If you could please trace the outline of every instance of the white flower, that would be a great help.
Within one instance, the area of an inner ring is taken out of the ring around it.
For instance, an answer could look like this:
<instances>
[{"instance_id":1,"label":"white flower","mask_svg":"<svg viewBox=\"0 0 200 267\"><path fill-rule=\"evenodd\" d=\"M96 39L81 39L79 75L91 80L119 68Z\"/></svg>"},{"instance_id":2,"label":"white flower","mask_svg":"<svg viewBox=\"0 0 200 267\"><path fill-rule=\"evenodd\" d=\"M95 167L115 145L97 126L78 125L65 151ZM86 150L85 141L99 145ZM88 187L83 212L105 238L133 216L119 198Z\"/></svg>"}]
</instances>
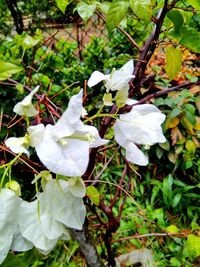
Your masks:
<instances>
[{"instance_id":1,"label":"white flower","mask_svg":"<svg viewBox=\"0 0 200 267\"><path fill-rule=\"evenodd\" d=\"M45 210L48 205L49 211L53 219L57 221L57 223L63 223L65 226L76 229L81 230L85 219L86 211L82 198L85 193L85 187L83 183L80 179L75 178L74 182L73 181L74 178L71 178L70 181L61 180L57 180L53 179L47 182L43 195L39 194L38 198L40 202L41 212L42 215L42 210ZM43 196L43 198L40 197Z\"/></svg>"},{"instance_id":2,"label":"white flower","mask_svg":"<svg viewBox=\"0 0 200 267\"><path fill-rule=\"evenodd\" d=\"M28 157L29 155L29 151L26 149L30 146L29 141L30 141L28 135L23 136L25 137L18 137L20 138L15 137L11 137L9 138L5 141L5 145L10 148L13 152L18 154L19 153L23 153L27 154Z\"/></svg>"},{"instance_id":3,"label":"white flower","mask_svg":"<svg viewBox=\"0 0 200 267\"><path fill-rule=\"evenodd\" d=\"M38 112L33 105L32 102L33 95L38 91L39 87L38 85L33 91L20 102L16 104L13 110L13 111L19 115L23 116L24 115L30 117L32 117L38 114Z\"/></svg>"},{"instance_id":4,"label":"white flower","mask_svg":"<svg viewBox=\"0 0 200 267\"><path fill-rule=\"evenodd\" d=\"M14 236L18 229L18 213L21 200L15 193L15 192L11 190L6 188L2 188L1 190L0 188L0 265L6 257L10 249L13 239Z\"/></svg>"},{"instance_id":5,"label":"white flower","mask_svg":"<svg viewBox=\"0 0 200 267\"><path fill-rule=\"evenodd\" d=\"M131 79L135 77L132 73L133 73L134 66L133 64L133 60L129 60L123 67L118 70L114 70L109 74L105 75L102 73L98 71L94 71L88 81L88 86L92 87L102 81L105 81L105 85L106 89L107 92L112 91L118 91L122 89L128 89L129 87L129 85L128 84Z\"/></svg>"},{"instance_id":6,"label":"white flower","mask_svg":"<svg viewBox=\"0 0 200 267\"><path fill-rule=\"evenodd\" d=\"M148 164L148 157L139 149L137 145L152 145L156 143L162 143L166 141L162 131L161 125L165 119L165 115L161 113L159 109L153 105L149 104L144 104L142 105L134 106L129 113L124 114L120 115L120 119L117 119L114 125L114 133L117 143L126 149L126 158L131 162L138 165L144 166Z\"/></svg>"},{"instance_id":7,"label":"white flower","mask_svg":"<svg viewBox=\"0 0 200 267\"><path fill-rule=\"evenodd\" d=\"M68 107L61 117L55 125L47 125L45 128L42 124L35 126L28 127L28 131L30 138L31 145L36 148L36 152L42 163L51 171L57 174L68 176L81 176L85 171L87 167L89 159L89 150L91 147L95 147L103 145L107 143L107 140L101 139L96 128L92 126L84 125L80 119L82 112L82 89L80 93L74 96L70 99Z\"/></svg>"},{"instance_id":8,"label":"white flower","mask_svg":"<svg viewBox=\"0 0 200 267\"><path fill-rule=\"evenodd\" d=\"M35 247L44 251L48 251L52 250L55 246L57 242L58 238L50 239L48 238L47 231L49 231L50 223L53 221L49 219L51 218L50 214L49 217L45 218L45 221L44 226L45 226L49 225L44 234L43 228L44 229L41 224L40 217L41 216L40 209L39 200L34 200L36 201L30 202L23 201L20 207L19 218L19 226L20 232L23 237L29 241L34 244Z\"/></svg>"}]
</instances>

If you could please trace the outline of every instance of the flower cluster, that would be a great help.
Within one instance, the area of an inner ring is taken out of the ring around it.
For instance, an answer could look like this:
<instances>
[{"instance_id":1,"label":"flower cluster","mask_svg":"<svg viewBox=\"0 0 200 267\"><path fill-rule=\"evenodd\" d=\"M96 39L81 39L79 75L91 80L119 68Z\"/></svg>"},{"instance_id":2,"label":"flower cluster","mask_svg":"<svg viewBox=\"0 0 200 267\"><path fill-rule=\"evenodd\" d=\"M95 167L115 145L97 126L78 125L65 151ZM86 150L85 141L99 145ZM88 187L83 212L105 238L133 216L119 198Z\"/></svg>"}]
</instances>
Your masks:
<instances>
[{"instance_id":1,"label":"flower cluster","mask_svg":"<svg viewBox=\"0 0 200 267\"><path fill-rule=\"evenodd\" d=\"M25 153L29 155L28 147L30 146L35 148L38 156L42 163L51 171L57 174L68 176L79 176L83 175L87 167L89 159L89 152L90 148L97 147L105 144L109 141L100 138L97 129L93 126L84 125L80 118L83 110L82 103L82 90L76 95L71 97L67 110L62 115L55 125L47 125L39 124L35 126L31 126L27 128L28 134L21 138L14 137L8 138L5 143L14 153Z\"/></svg>"},{"instance_id":2,"label":"flower cluster","mask_svg":"<svg viewBox=\"0 0 200 267\"><path fill-rule=\"evenodd\" d=\"M85 187L83 182L80 178L76 177L67 181L52 179L46 182L43 192L37 193L35 201L28 202L21 199L14 191L7 188L2 188L0 191L0 201L1 205L0 214L0 264L2 263L10 249L16 251L26 251L30 249L34 246L42 253L45 254L49 253L55 246L58 240L61 239L65 240L70 238L66 227L74 228L80 230L84 222L86 211L82 198L85 196Z\"/></svg>"},{"instance_id":3,"label":"flower cluster","mask_svg":"<svg viewBox=\"0 0 200 267\"><path fill-rule=\"evenodd\" d=\"M42 185L43 192L37 192L35 200L31 202L27 202L21 199L13 190L6 188L0 189L0 263L4 260L9 250L20 251L25 251L30 249L34 246L40 251L45 254L52 250L56 244L58 239L68 239L69 237L66 227L73 228L81 230L85 219L86 211L83 201L85 193L85 187L84 183L80 177L85 173L89 162L89 153L91 148L98 147L106 144L109 140L102 139L99 135L98 131L94 126L86 125L80 120L84 110L82 104L83 91L81 89L78 94L73 96L70 100L67 108L55 125L45 125L41 123L27 128L27 132L24 137L10 137L4 143L15 153L24 153L30 157L30 152L29 147L34 147L38 157L48 170L58 175L71 177L69 180L53 179L50 173L46 171L40 173L40 178L46 172L48 177ZM161 113L159 109L150 104L134 105L129 113L124 114L120 114L113 125L115 141L126 150L126 159L132 163L143 166L148 164L148 158L142 150L137 146L150 146L156 143L162 143L166 141L162 131L161 125L165 119L165 115ZM128 99L128 95L129 81L134 78L133 71L133 60L129 60L120 70L113 70L111 74L105 75L97 71L92 74L87 84L91 87L104 80L105 81L106 93L103 100L110 105L112 105L112 95L109 91L117 91L115 98L118 108L127 104L136 104L136 101ZM39 88L38 86L33 91L14 107L14 112L22 116L29 117L35 116L39 113L32 104L32 98Z\"/></svg>"}]
</instances>

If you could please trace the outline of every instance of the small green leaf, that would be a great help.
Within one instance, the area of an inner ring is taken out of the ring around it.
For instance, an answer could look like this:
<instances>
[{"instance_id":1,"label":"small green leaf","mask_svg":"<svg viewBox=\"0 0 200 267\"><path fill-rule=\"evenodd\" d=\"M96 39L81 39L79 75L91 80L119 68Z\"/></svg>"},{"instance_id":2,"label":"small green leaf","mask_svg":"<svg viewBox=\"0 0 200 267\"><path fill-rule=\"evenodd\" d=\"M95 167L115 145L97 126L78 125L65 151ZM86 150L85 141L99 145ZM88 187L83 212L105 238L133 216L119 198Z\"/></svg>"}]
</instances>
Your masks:
<instances>
[{"instance_id":1,"label":"small green leaf","mask_svg":"<svg viewBox=\"0 0 200 267\"><path fill-rule=\"evenodd\" d=\"M130 5L133 11L138 17L146 22L149 22L151 20L152 12L151 0L130 0Z\"/></svg>"},{"instance_id":2,"label":"small green leaf","mask_svg":"<svg viewBox=\"0 0 200 267\"><path fill-rule=\"evenodd\" d=\"M56 3L58 7L63 13L64 15L65 13L66 7L74 0L56 0Z\"/></svg>"},{"instance_id":3,"label":"small green leaf","mask_svg":"<svg viewBox=\"0 0 200 267\"><path fill-rule=\"evenodd\" d=\"M113 105L112 98L112 94L110 93L105 93L103 97L103 101L104 105L108 106L112 106Z\"/></svg>"},{"instance_id":4,"label":"small green leaf","mask_svg":"<svg viewBox=\"0 0 200 267\"><path fill-rule=\"evenodd\" d=\"M122 20L126 15L128 10L129 4L129 0L123 0L125 1L118 0L114 0L111 4L109 9L106 21L107 28L110 33Z\"/></svg>"},{"instance_id":5,"label":"small green leaf","mask_svg":"<svg viewBox=\"0 0 200 267\"><path fill-rule=\"evenodd\" d=\"M116 103L118 108L122 108L125 104L128 98L128 89L124 88L126 89L122 89L118 91L117 92L117 93L115 97Z\"/></svg>"},{"instance_id":6,"label":"small green leaf","mask_svg":"<svg viewBox=\"0 0 200 267\"><path fill-rule=\"evenodd\" d=\"M170 118L172 118L176 117L182 113L183 112L180 108L176 107L173 109L172 110L170 114Z\"/></svg>"},{"instance_id":7,"label":"small green leaf","mask_svg":"<svg viewBox=\"0 0 200 267\"><path fill-rule=\"evenodd\" d=\"M180 193L177 193L173 199L172 203L172 207L175 208L178 204L179 203L182 196Z\"/></svg>"},{"instance_id":8,"label":"small green leaf","mask_svg":"<svg viewBox=\"0 0 200 267\"><path fill-rule=\"evenodd\" d=\"M41 41L38 39L34 38L29 35L26 35L22 42L22 48L24 49L28 49L33 47L39 43Z\"/></svg>"},{"instance_id":9,"label":"small green leaf","mask_svg":"<svg viewBox=\"0 0 200 267\"><path fill-rule=\"evenodd\" d=\"M9 78L14 74L19 72L23 69L22 68L18 66L11 63L6 62L2 61L0 61L0 81L1 81L5 80Z\"/></svg>"},{"instance_id":10,"label":"small green leaf","mask_svg":"<svg viewBox=\"0 0 200 267\"><path fill-rule=\"evenodd\" d=\"M170 145L168 140L164 143L159 143L159 146L163 149L167 151L170 151Z\"/></svg>"},{"instance_id":11,"label":"small green leaf","mask_svg":"<svg viewBox=\"0 0 200 267\"><path fill-rule=\"evenodd\" d=\"M94 204L98 206L100 201L100 195L97 189L93 186L88 186L86 190L86 194Z\"/></svg>"},{"instance_id":12,"label":"small green leaf","mask_svg":"<svg viewBox=\"0 0 200 267\"><path fill-rule=\"evenodd\" d=\"M196 147L193 141L191 140L187 140L185 144L185 147L189 152L194 153L195 153L196 149Z\"/></svg>"},{"instance_id":13,"label":"small green leaf","mask_svg":"<svg viewBox=\"0 0 200 267\"><path fill-rule=\"evenodd\" d=\"M178 233L179 232L179 228L178 230L177 226L173 225L169 225L171 226L166 227L166 231L169 233Z\"/></svg>"},{"instance_id":14,"label":"small green leaf","mask_svg":"<svg viewBox=\"0 0 200 267\"><path fill-rule=\"evenodd\" d=\"M200 254L200 237L192 234L190 234L189 233L188 238L185 244L183 252L183 255L187 257L194 258L198 257Z\"/></svg>"},{"instance_id":15,"label":"small green leaf","mask_svg":"<svg viewBox=\"0 0 200 267\"><path fill-rule=\"evenodd\" d=\"M181 37L180 44L184 45L186 47L191 50L195 52L200 53L200 31L199 33L196 29L189 27L182 27L180 31L181 33Z\"/></svg>"},{"instance_id":16,"label":"small green leaf","mask_svg":"<svg viewBox=\"0 0 200 267\"><path fill-rule=\"evenodd\" d=\"M176 75L177 75L181 68L182 62L182 57L181 52L180 50L173 47L174 46L169 46L165 49L166 53L166 64L165 69L168 76L171 81Z\"/></svg>"},{"instance_id":17,"label":"small green leaf","mask_svg":"<svg viewBox=\"0 0 200 267\"><path fill-rule=\"evenodd\" d=\"M174 30L175 32L179 32L184 22L184 20L182 15L180 11L176 10L171 10L167 15L168 18L173 22L174 26Z\"/></svg>"},{"instance_id":18,"label":"small green leaf","mask_svg":"<svg viewBox=\"0 0 200 267\"><path fill-rule=\"evenodd\" d=\"M88 5L88 4L84 2L80 2L77 6L76 9L80 16L85 22L93 15L95 11L97 6L95 5L97 4L92 4Z\"/></svg>"},{"instance_id":19,"label":"small green leaf","mask_svg":"<svg viewBox=\"0 0 200 267\"><path fill-rule=\"evenodd\" d=\"M187 0L188 3L197 10L200 10L200 1L198 0Z\"/></svg>"},{"instance_id":20,"label":"small green leaf","mask_svg":"<svg viewBox=\"0 0 200 267\"><path fill-rule=\"evenodd\" d=\"M23 94L24 92L24 88L22 84L18 84L17 83L16 88L20 94Z\"/></svg>"}]
</instances>

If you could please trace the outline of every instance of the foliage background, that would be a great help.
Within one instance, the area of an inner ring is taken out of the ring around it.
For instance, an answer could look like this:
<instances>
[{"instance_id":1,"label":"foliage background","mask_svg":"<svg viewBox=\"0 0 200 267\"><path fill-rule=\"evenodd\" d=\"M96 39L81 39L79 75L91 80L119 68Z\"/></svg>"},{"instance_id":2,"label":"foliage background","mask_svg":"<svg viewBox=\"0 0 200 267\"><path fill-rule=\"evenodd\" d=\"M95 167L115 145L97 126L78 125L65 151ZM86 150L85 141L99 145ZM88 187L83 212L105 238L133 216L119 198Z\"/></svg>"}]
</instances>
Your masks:
<instances>
[{"instance_id":1,"label":"foliage background","mask_svg":"<svg viewBox=\"0 0 200 267\"><path fill-rule=\"evenodd\" d=\"M194 85L178 92L173 92L165 96L150 100L156 105L168 116L163 128L169 142L154 146L149 151L151 163L146 167L133 167L131 171L131 180L125 176L123 188L131 194L132 198L127 197L123 209L120 226L113 235L112 244L112 254L116 256L137 249L146 247L153 250L156 266L199 266L200 244L199 238L200 230L198 223L200 208L199 192L200 182L199 138L200 126L200 108L199 85L194 84L198 81L199 71L199 42L191 36L200 30L200 18L199 9L193 9L192 1L181 1L178 9L169 12L164 24L164 29L161 35L161 44L156 50L146 70L146 75L155 75L154 82L141 87L143 96L170 86L175 86L188 80ZM13 21L5 0L0 2L0 8L1 41L0 48L1 60L18 65L23 65L24 70L12 76L13 80L4 81L0 83L1 110L3 114L2 119L0 136L2 141L8 136L21 135L24 131L22 122L12 126L13 113L12 108L27 92L12 85L14 80L20 84L32 87L39 83L41 87L40 94L46 94L62 111L66 108L69 98L85 85L85 81L95 69L109 73L113 67L119 67L132 57L137 60L137 49L131 45L126 36L116 28L112 33L108 33L103 19L96 14L89 21L82 15L85 21L81 19L77 11L73 12L75 6L73 2L66 8L65 15L60 11L54 1L30 1L21 1L17 3L18 9L27 25L22 35L17 35L13 27ZM81 254L75 241L71 241L66 243L60 242L52 253L45 257L33 250L29 252L14 255L12 252L1 266L87 266ZM123 171L123 158L120 153L115 152L115 146L106 152L101 152L102 159L96 167L95 172L96 176L115 153L112 163L108 165L101 177L102 182L96 185L99 194L109 203L116 192L114 184L118 184ZM98 222L99 215L105 223L107 219L105 214L87 198L85 200L88 210L89 227L96 243L98 251L102 259L107 259L107 252L104 244L106 231ZM148 20L148 11L144 18L139 11L132 16L129 11L126 23L122 22L121 27L126 30L140 46L153 29ZM13 166L12 176L21 183L24 198L30 199L34 194L29 182L33 180L33 174L28 167L22 164ZM94 90L87 87L87 97L83 103L92 116L98 110L103 94L102 86L96 86ZM171 62L170 49L171 45L181 51L181 59L180 68L175 62L178 58L173 58L173 64L166 62ZM118 217L124 194L118 192L118 200L113 208L114 215ZM0 153L2 164L8 161L13 157L2 149ZM29 161L39 170L43 170L34 154ZM44 111L43 122L53 121L49 113ZM27 45L25 41L28 35L32 37ZM112 137L112 129L106 135ZM98 127L101 121L95 121ZM137 98L142 98L138 93Z\"/></svg>"}]
</instances>

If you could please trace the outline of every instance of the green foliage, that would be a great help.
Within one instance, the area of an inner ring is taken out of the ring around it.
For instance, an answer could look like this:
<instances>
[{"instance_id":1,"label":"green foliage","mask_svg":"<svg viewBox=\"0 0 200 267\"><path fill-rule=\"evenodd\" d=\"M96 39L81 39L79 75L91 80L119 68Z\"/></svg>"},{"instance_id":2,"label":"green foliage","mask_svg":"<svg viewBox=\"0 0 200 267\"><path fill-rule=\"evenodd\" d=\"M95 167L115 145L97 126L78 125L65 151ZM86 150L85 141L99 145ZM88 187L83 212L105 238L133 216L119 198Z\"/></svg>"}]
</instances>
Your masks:
<instances>
[{"instance_id":1,"label":"green foliage","mask_svg":"<svg viewBox=\"0 0 200 267\"><path fill-rule=\"evenodd\" d=\"M165 69L167 74L169 78L169 80L171 80L177 75L181 68L182 63L182 59L181 52L179 49L173 47L173 46L169 46L165 48L166 54L166 64Z\"/></svg>"},{"instance_id":2,"label":"green foliage","mask_svg":"<svg viewBox=\"0 0 200 267\"><path fill-rule=\"evenodd\" d=\"M12 75L21 71L22 69L22 68L14 64L2 61L0 61L0 79L1 81L6 80L12 76Z\"/></svg>"},{"instance_id":3,"label":"green foliage","mask_svg":"<svg viewBox=\"0 0 200 267\"><path fill-rule=\"evenodd\" d=\"M151 165L140 168L133 166L130 172L130 180L126 175L122 188L129 193L125 201L119 228L113 239L126 238L127 240L111 243L116 255L138 248L147 247L153 250L157 266L192 266L192 262L199 256L199 230L191 227L197 220L200 213L199 207L200 201L199 196L200 180L199 139L200 123L199 119L200 101L198 88L196 92L187 90L172 93L167 96L155 99L154 104L160 108L168 116L163 126L167 139L166 143L151 147L149 152ZM20 131L24 132L23 125L7 128L14 104L21 99L25 91L23 85L35 86L40 83L42 93L46 94L56 105L64 109L70 96L76 93L95 69L109 74L113 67L119 67L132 57L137 58L137 51L122 33L115 28L126 17L126 26L121 26L141 46L148 37L153 25L150 21L157 13L158 8L163 7L163 1L159 1L156 7L154 1L121 1L115 0L110 2L104 1L80 1L76 9L80 16L86 21L98 10L108 13L106 20L111 39L92 37L85 50L81 51L83 61L78 60L77 53L78 44L74 42L67 42L63 37L55 42L52 48L45 46L42 32L38 31L33 35L29 34L17 35L13 38L4 38L0 47L1 62L0 67L0 80L5 80L13 76L19 83L15 89L9 87L5 91L5 86L1 85L1 104L4 115L0 134L3 141L8 133L16 134ZM169 12L165 21L160 41L164 39L167 43L166 54L166 72L169 76L169 80L162 76L156 77L158 86L170 86L170 81L174 79L176 75L181 73L181 54L180 49L184 52L180 44L195 52L200 52L198 30L200 18L198 13L199 1L195 0L187 0L188 6L181 7L181 3L177 3L178 8ZM109 204L112 200L123 171L123 151L119 152L101 176L100 183L94 186L88 186L86 204L90 203L95 210L88 210L88 219L91 224L92 233L101 256L105 258L105 247L98 241L104 239L104 232L95 228L99 223L96 214L108 224L108 219L98 207L101 198ZM74 266L83 266L83 260L79 255L77 243L71 241L66 243L60 242L54 251L48 257L43 257L34 250L16 255L11 253L1 267L16 266L28 266L32 267L43 266L57 267ZM39 14L59 19L63 16L52 2L38 1L38 8L33 1L21 1L21 8L25 14L36 14L39 8ZM87 87L87 97L84 102L88 111L95 114L101 104L104 92L100 84L93 89ZM15 177L26 191L25 195L29 197L33 191L29 184L33 177L25 168L20 166L18 170L15 165ZM96 166L94 176L98 175L104 165L113 155L113 149L99 153L106 158ZM118 216L125 192L121 191L117 196L117 202L113 209L114 215ZM70 1L57 1L57 5L64 14L68 11ZM43 104L42 109L42 119L51 121L51 117ZM192 82L197 82L198 78L193 74L187 73L186 78ZM155 233L154 236L138 238L133 236L145 234ZM190 233L186 241L178 234L182 232ZM174 234L174 236L155 236L161 232ZM191 6L197 9L194 13L183 10ZM113 128L107 131L107 136L113 138ZM6 22L0 17L0 24L6 29ZM120 95L118 103L119 107L123 106ZM112 94L108 95L106 100L112 100ZM100 126L101 121L90 122ZM29 68L32 64L34 54L34 68ZM30 160L36 160L32 154ZM137 172L142 175L138 179ZM35 15L35 21L40 18ZM170 45L172 41L176 48ZM132 234L133 238L129 239Z\"/></svg>"},{"instance_id":4,"label":"green foliage","mask_svg":"<svg viewBox=\"0 0 200 267\"><path fill-rule=\"evenodd\" d=\"M122 1L118 0L114 0L111 4L109 9L106 21L107 25L107 28L110 33L122 20L126 15L128 10L129 5L129 1L128 0Z\"/></svg>"},{"instance_id":5,"label":"green foliage","mask_svg":"<svg viewBox=\"0 0 200 267\"><path fill-rule=\"evenodd\" d=\"M66 7L70 4L70 2L74 1L72 0L56 0L56 3L59 9L65 14Z\"/></svg>"}]
</instances>

